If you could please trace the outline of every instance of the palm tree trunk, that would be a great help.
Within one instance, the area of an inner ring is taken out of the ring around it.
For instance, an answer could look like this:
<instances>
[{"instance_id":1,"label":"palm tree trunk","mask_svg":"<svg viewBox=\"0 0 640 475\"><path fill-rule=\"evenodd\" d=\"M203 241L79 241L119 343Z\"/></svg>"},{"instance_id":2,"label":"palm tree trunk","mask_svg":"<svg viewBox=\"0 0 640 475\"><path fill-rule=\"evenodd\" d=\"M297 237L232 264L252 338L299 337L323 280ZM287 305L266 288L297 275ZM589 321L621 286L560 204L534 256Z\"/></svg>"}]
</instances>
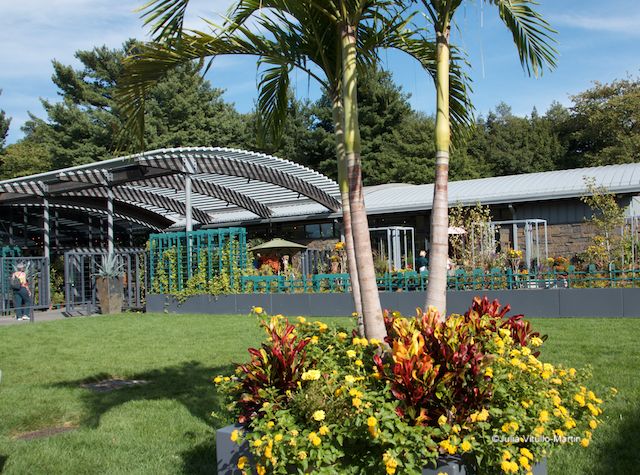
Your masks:
<instances>
[{"instance_id":1,"label":"palm tree trunk","mask_svg":"<svg viewBox=\"0 0 640 475\"><path fill-rule=\"evenodd\" d=\"M366 337L383 340L386 335L386 331L377 286L362 184L360 153L360 141L358 117L357 91L356 52L356 40L355 29L349 25L343 25L341 33L342 49L342 61L343 69L342 94L344 110L344 139L349 191L349 201L357 271L361 294L364 327Z\"/></svg>"},{"instance_id":2,"label":"palm tree trunk","mask_svg":"<svg viewBox=\"0 0 640 475\"><path fill-rule=\"evenodd\" d=\"M448 254L448 180L450 136L449 85L450 53L448 24L445 30L437 33L437 109L435 139L436 145L436 171L431 219L431 236L429 266L429 277L425 307L432 306L439 310L443 319L446 315L447 266Z\"/></svg>"},{"instance_id":3,"label":"palm tree trunk","mask_svg":"<svg viewBox=\"0 0 640 475\"><path fill-rule=\"evenodd\" d=\"M358 323L358 330L361 337L364 337L365 333L363 320L361 296L355 253L353 235L351 221L351 214L349 202L349 187L347 171L347 164L344 145L344 131L342 122L343 118L343 109L339 94L335 93L332 104L332 109L334 124L334 129L336 140L336 149L338 168L338 179L341 195L343 222L347 260L350 276L352 295L354 302L354 307L357 315Z\"/></svg>"}]
</instances>

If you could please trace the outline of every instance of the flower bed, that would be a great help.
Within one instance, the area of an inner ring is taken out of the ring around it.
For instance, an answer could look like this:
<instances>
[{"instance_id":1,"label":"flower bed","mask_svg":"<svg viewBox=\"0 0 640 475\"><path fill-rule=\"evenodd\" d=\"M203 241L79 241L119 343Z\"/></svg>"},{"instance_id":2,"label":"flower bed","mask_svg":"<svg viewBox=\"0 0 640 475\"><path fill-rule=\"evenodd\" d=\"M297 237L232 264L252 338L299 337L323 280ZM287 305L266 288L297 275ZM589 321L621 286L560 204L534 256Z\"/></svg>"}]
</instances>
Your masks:
<instances>
[{"instance_id":1,"label":"flower bed","mask_svg":"<svg viewBox=\"0 0 640 475\"><path fill-rule=\"evenodd\" d=\"M267 317L260 308L254 309L268 336L259 349L250 349L251 361L238 367L234 376L215 380L229 397L230 407L244 429L233 431L230 437L234 443L247 442L257 474L270 473L418 473L442 456L461 456L468 473L531 473L534 465L562 443L575 443L587 447L601 415L603 400L585 386L589 370L555 367L538 359L540 346L545 342L522 316L506 317L507 309L495 302L476 299L466 315L451 315L444 321L432 310L407 319L396 313L385 316L388 336L385 342L363 339L353 332L300 318L294 323L281 316ZM249 460L242 456L236 464L241 471L249 471Z\"/></svg>"}]
</instances>

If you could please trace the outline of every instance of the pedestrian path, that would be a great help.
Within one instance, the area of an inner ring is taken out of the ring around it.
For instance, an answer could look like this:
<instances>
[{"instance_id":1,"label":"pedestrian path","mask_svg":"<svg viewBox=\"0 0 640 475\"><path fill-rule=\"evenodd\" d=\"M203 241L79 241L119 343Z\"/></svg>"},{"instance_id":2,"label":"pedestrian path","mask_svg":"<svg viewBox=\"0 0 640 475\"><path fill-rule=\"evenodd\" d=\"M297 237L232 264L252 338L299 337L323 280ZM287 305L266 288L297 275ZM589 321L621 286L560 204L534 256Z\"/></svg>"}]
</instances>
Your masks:
<instances>
[{"instance_id":1,"label":"pedestrian path","mask_svg":"<svg viewBox=\"0 0 640 475\"><path fill-rule=\"evenodd\" d=\"M65 318L61 309L52 309L54 310L36 311L34 313L33 323L36 323L46 321L60 320ZM24 325L31 323L31 321L27 320L26 321L16 320L15 313L11 315L4 315L0 316L0 326L7 325L17 324Z\"/></svg>"}]
</instances>

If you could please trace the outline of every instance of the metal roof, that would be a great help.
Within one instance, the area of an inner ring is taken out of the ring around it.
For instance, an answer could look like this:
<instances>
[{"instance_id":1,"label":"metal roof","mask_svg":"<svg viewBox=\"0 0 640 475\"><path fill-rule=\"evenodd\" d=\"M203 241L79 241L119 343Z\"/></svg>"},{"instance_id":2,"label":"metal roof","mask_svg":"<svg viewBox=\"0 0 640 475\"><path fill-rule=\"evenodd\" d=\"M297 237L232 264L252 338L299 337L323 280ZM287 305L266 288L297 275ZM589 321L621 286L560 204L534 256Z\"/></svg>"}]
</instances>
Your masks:
<instances>
[{"instance_id":1,"label":"metal roof","mask_svg":"<svg viewBox=\"0 0 640 475\"><path fill-rule=\"evenodd\" d=\"M449 206L481 204L485 205L549 200L579 197L589 194L585 178L593 178L597 186L604 186L611 192L618 194L629 193L640 193L640 163L624 164L524 174L449 182ZM411 185L402 184L395 186L389 185L382 188L376 187L365 188L365 201L368 214L377 214L406 211L430 210L432 206L433 192L433 184Z\"/></svg>"},{"instance_id":2,"label":"metal roof","mask_svg":"<svg viewBox=\"0 0 640 475\"><path fill-rule=\"evenodd\" d=\"M186 147L157 150L0 182L0 204L37 204L45 197L55 206L90 206L93 211L106 212L107 190L111 190L116 207L116 215L132 222L147 221L150 228L166 228L183 221L185 214L185 174L191 176L193 217L202 225L228 221L229 217L243 212L249 219L268 219L282 214L282 208L315 205L312 211L322 213L338 212L340 208L338 185L326 176L295 163L268 155L229 148Z\"/></svg>"}]
</instances>

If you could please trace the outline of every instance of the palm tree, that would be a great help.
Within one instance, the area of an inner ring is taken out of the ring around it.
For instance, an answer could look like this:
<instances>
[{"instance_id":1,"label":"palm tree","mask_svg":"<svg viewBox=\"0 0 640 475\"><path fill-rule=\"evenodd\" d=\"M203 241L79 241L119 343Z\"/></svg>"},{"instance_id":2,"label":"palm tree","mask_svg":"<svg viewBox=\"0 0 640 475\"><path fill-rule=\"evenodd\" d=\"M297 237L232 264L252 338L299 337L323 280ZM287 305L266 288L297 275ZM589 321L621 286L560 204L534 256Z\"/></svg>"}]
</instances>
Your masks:
<instances>
[{"instance_id":1,"label":"palm tree","mask_svg":"<svg viewBox=\"0 0 640 475\"><path fill-rule=\"evenodd\" d=\"M436 127L436 171L431 219L431 241L429 265L429 279L425 306L435 306L444 318L446 314L447 261L448 257L448 175L451 132L449 99L451 55L450 30L453 17L463 0L420 0L434 29L437 44L436 59L436 84L437 104ZM511 33L523 67L529 75L539 76L545 67L551 69L555 67L554 31L547 22L531 7L536 4L534 0L483 0L497 7L500 18Z\"/></svg>"},{"instance_id":2,"label":"palm tree","mask_svg":"<svg viewBox=\"0 0 640 475\"><path fill-rule=\"evenodd\" d=\"M176 6L186 6L187 0L177 0L174 8L164 1L145 13L148 24L153 22L153 29L161 43L150 44L135 52L127 62L125 75L120 83L119 102L128 118L127 128L142 136L145 91L169 69L182 62L224 54L254 54L260 57L259 64L264 67L259 89L258 111L264 128L276 137L282 129L289 81L288 72L294 67L301 69L319 81L332 99L337 148L339 176L348 257L356 308L361 300L358 294L361 269L370 266L365 297L367 303L364 312L367 336L381 338L384 328L371 257L369 235L364 206L359 168L359 141L357 131L357 116L353 115L354 106L357 115L357 103L349 99L349 147L351 159L350 175L345 160L343 133L343 88L342 33L345 23L335 11L314 7L315 2L305 1L288 2L284 0L240 1L230 16L232 20L222 33L215 35L198 32L185 32L175 25L181 25L184 11ZM382 47L399 48L417 59L433 75L435 71L435 48L433 43L407 34L403 31L407 22L398 15L384 17L369 7L375 2L357 2L360 9L358 28L359 65L375 61L375 49ZM465 78L455 62L452 68L452 111L455 125L463 123L467 118L468 103L465 88ZM351 236L350 188L360 191L352 194L358 207L356 230L359 238L365 245L354 248ZM270 38L250 32L243 24L262 8L269 8L271 13L258 19L259 29L267 32ZM352 51L349 85L354 88L355 64ZM314 63L323 74L318 74L309 66ZM346 97L356 97L353 88Z\"/></svg>"}]
</instances>

